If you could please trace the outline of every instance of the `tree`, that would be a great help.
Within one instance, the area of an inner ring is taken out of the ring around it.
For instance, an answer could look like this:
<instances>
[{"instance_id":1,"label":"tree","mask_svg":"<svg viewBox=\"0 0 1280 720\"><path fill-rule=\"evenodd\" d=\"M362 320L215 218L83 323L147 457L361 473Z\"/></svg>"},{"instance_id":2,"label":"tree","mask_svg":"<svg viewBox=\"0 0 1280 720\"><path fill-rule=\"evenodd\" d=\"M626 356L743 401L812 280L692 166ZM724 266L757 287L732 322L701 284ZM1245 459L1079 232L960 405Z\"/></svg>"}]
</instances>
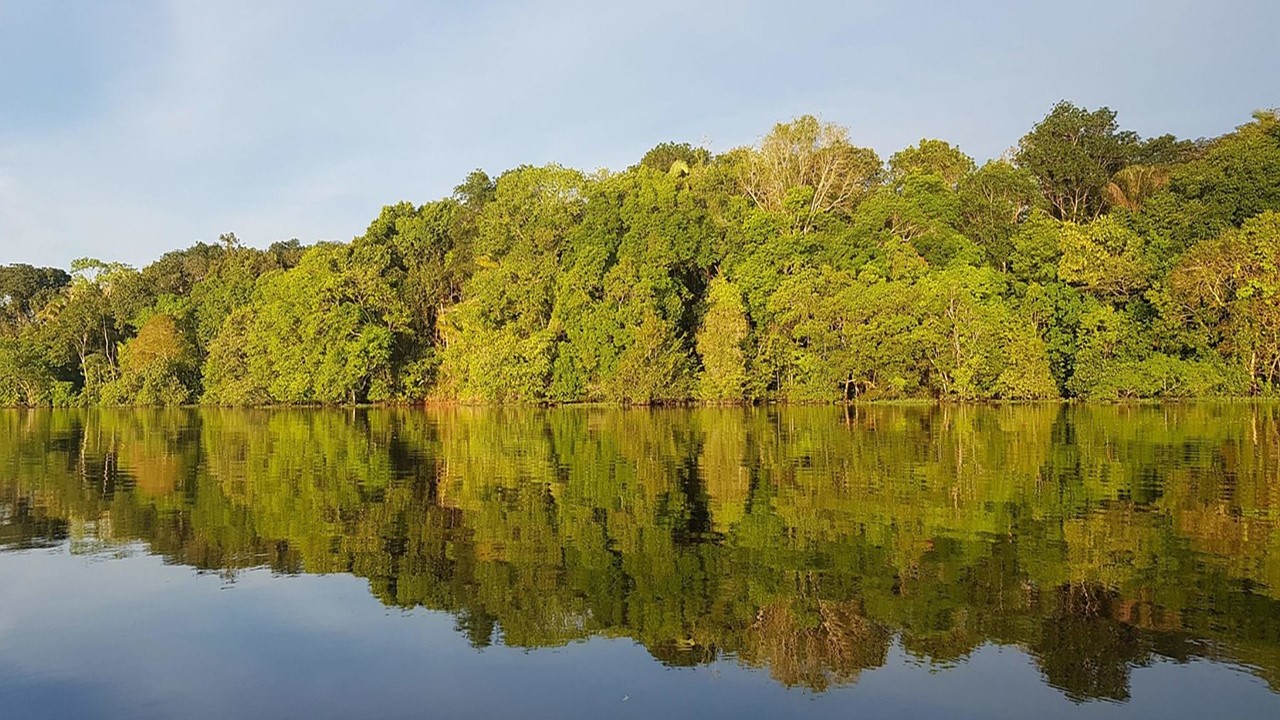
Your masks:
<instances>
[{"instance_id":1,"label":"tree","mask_svg":"<svg viewBox=\"0 0 1280 720\"><path fill-rule=\"evenodd\" d=\"M245 306L235 310L225 319L217 334L211 340L202 369L204 391L199 400L204 404L249 406L267 404L272 399L266 385L269 378L261 377L251 365L251 356L255 362L261 363L257 350L250 351L251 335L254 329L254 313L251 307Z\"/></svg>"},{"instance_id":2,"label":"tree","mask_svg":"<svg viewBox=\"0 0 1280 720\"><path fill-rule=\"evenodd\" d=\"M146 322L135 337L128 341L121 350L119 375L102 389L102 401L109 404L176 405L189 402L196 397L198 390L198 364L194 349L179 328L173 316L158 313Z\"/></svg>"},{"instance_id":3,"label":"tree","mask_svg":"<svg viewBox=\"0 0 1280 720\"><path fill-rule=\"evenodd\" d=\"M78 377L78 383L85 401L95 402L103 385L115 378L118 368L118 346L127 331L117 291L123 286L127 287L137 274L132 268L116 263L105 263L90 259L81 259L72 264L72 282L44 309L45 320L39 330L42 341L49 349L48 356L54 364L71 366Z\"/></svg>"},{"instance_id":4,"label":"tree","mask_svg":"<svg viewBox=\"0 0 1280 720\"><path fill-rule=\"evenodd\" d=\"M0 266L0 332L8 331L14 333L35 321L37 313L71 281L70 275L57 268L38 268L24 264Z\"/></svg>"},{"instance_id":5,"label":"tree","mask_svg":"<svg viewBox=\"0 0 1280 720\"><path fill-rule=\"evenodd\" d=\"M1062 240L1065 224L1051 217L1043 211L1036 211L1026 220L1009 240L1010 250L1006 267L1014 277L1027 282L1046 283L1056 281L1059 275L1058 267L1062 257Z\"/></svg>"},{"instance_id":6,"label":"tree","mask_svg":"<svg viewBox=\"0 0 1280 720\"><path fill-rule=\"evenodd\" d=\"M664 142L647 151L640 162L641 165L665 174L680 166L685 172L694 167L704 165L710 162L711 154L706 148L698 147L685 143Z\"/></svg>"},{"instance_id":7,"label":"tree","mask_svg":"<svg viewBox=\"0 0 1280 720\"><path fill-rule=\"evenodd\" d=\"M747 381L746 344L750 330L742 297L736 285L722 277L716 277L709 285L707 296L708 309L697 334L696 345L703 368L698 385L699 396L705 400L718 401L738 401L743 399Z\"/></svg>"},{"instance_id":8,"label":"tree","mask_svg":"<svg viewBox=\"0 0 1280 720\"><path fill-rule=\"evenodd\" d=\"M689 357L682 340L669 322L654 312L647 312L633 329L624 349L618 356L616 369L606 380L606 391L610 399L626 403L649 404L657 402L682 400L689 397L690 381Z\"/></svg>"},{"instance_id":9,"label":"tree","mask_svg":"<svg viewBox=\"0 0 1280 720\"><path fill-rule=\"evenodd\" d=\"M924 174L938 176L950 189L955 189L976 167L974 161L957 148L942 140L930 139L922 139L919 144L900 151L891 156L888 163L892 182L899 183L907 176L913 174Z\"/></svg>"},{"instance_id":10,"label":"tree","mask_svg":"<svg viewBox=\"0 0 1280 720\"><path fill-rule=\"evenodd\" d=\"M1037 333L1033 325L1017 314L1006 311L996 315L1001 326L997 341L1001 345L996 361L998 370L991 387L992 397L1011 400L1041 400L1060 396L1059 389L1052 372L1052 364L1047 345Z\"/></svg>"},{"instance_id":11,"label":"tree","mask_svg":"<svg viewBox=\"0 0 1280 720\"><path fill-rule=\"evenodd\" d=\"M848 285L848 275L827 267L802 266L773 280L770 288L762 288L764 297L754 309L748 302L749 313L757 325L754 338L750 341L754 352L748 361L752 376L749 381L749 394L796 400L839 400L841 373L846 364L846 357L836 355L845 345L840 333L843 319L841 311L848 307L835 297ZM745 286L754 281L748 273L741 280Z\"/></svg>"},{"instance_id":12,"label":"tree","mask_svg":"<svg viewBox=\"0 0 1280 720\"><path fill-rule=\"evenodd\" d=\"M1106 107L1091 112L1064 101L1057 104L1044 119L1020 140L1015 159L1019 166L1027 169L1038 178L1043 193L1056 218L1074 222L1085 222L1098 216L1105 207L1105 189L1112 176L1129 163L1139 139L1135 133L1118 130L1114 112Z\"/></svg>"},{"instance_id":13,"label":"tree","mask_svg":"<svg viewBox=\"0 0 1280 720\"><path fill-rule=\"evenodd\" d=\"M907 241L930 265L941 268L954 261L980 264L983 259L982 250L959 232L960 218L959 198L952 188L936 174L911 174L902 179L898 185L881 187L858 207L850 223L855 233L869 237L896 238Z\"/></svg>"},{"instance_id":14,"label":"tree","mask_svg":"<svg viewBox=\"0 0 1280 720\"><path fill-rule=\"evenodd\" d=\"M60 382L53 376L53 369L47 362L41 347L29 334L18 337L0 337L0 407L62 405L70 404L72 400L70 383Z\"/></svg>"},{"instance_id":15,"label":"tree","mask_svg":"<svg viewBox=\"0 0 1280 720\"><path fill-rule=\"evenodd\" d=\"M747 194L760 207L772 212L785 212L794 219L795 227L801 231L809 230L821 215L828 213L848 214L879 180L881 173L881 161L872 149L855 147L849 142L848 130L807 115L788 123L778 123L749 156L742 181Z\"/></svg>"},{"instance_id":16,"label":"tree","mask_svg":"<svg viewBox=\"0 0 1280 720\"><path fill-rule=\"evenodd\" d=\"M554 165L540 168L523 167L499 177L493 199L487 203L479 217L475 245L477 270L463 286L464 299L444 312L439 320L442 343L439 390L449 396L473 400L535 401L546 397L556 331L548 326L554 309L556 265L584 211L586 182L580 173Z\"/></svg>"},{"instance_id":17,"label":"tree","mask_svg":"<svg viewBox=\"0 0 1280 720\"><path fill-rule=\"evenodd\" d=\"M482 169L476 169L467 175L463 182L454 188L454 197L465 206L473 210L478 210L494 198L496 190L496 184Z\"/></svg>"},{"instance_id":18,"label":"tree","mask_svg":"<svg viewBox=\"0 0 1280 720\"><path fill-rule=\"evenodd\" d=\"M1113 300L1121 300L1131 297L1148 286L1151 272L1144 256L1144 243L1142 237L1113 218L1105 217L1085 225L1065 223L1059 236L1061 252L1058 275L1063 281L1079 286L1099 296Z\"/></svg>"},{"instance_id":19,"label":"tree","mask_svg":"<svg viewBox=\"0 0 1280 720\"><path fill-rule=\"evenodd\" d=\"M1066 284L1050 280L1045 282L1030 282L1021 301L1021 313L1035 329L1044 342L1049 364L1049 369L1061 397L1069 396L1068 384L1073 374L1078 348L1081 317L1088 300L1077 289Z\"/></svg>"},{"instance_id":20,"label":"tree","mask_svg":"<svg viewBox=\"0 0 1280 720\"><path fill-rule=\"evenodd\" d=\"M1131 317L1109 305L1103 305L1093 301L1080 315L1080 347L1074 359L1074 371L1067 385L1070 392L1079 397L1105 399L1146 395L1134 385L1132 368L1149 354L1149 349L1140 336L1138 324Z\"/></svg>"},{"instance_id":21,"label":"tree","mask_svg":"<svg viewBox=\"0 0 1280 720\"><path fill-rule=\"evenodd\" d=\"M956 265L943 272L932 274L917 284L916 289L924 314L914 332L928 366L926 378L939 397L967 400L1002 397L1009 399L1036 399L1053 396L1054 392L1045 346L1026 319L1013 312L1002 300L1004 278L992 270Z\"/></svg>"},{"instance_id":22,"label":"tree","mask_svg":"<svg viewBox=\"0 0 1280 720\"><path fill-rule=\"evenodd\" d=\"M1254 113L1254 120L1211 142L1190 161L1170 168L1168 183L1164 191L1154 195L1142 206L1153 233L1170 236L1170 254L1176 254L1200 241L1213 239L1231 227L1238 227L1250 218L1267 211L1280 211L1280 116L1273 110Z\"/></svg>"},{"instance_id":23,"label":"tree","mask_svg":"<svg viewBox=\"0 0 1280 720\"><path fill-rule=\"evenodd\" d=\"M1117 172L1106 186L1104 190L1106 201L1112 208L1121 208L1131 211L1139 211L1146 200L1166 185L1169 179L1168 169L1159 166L1131 165Z\"/></svg>"},{"instance_id":24,"label":"tree","mask_svg":"<svg viewBox=\"0 0 1280 720\"><path fill-rule=\"evenodd\" d=\"M563 250L551 325L557 332L556 362L549 394L553 399L566 400L578 397L633 402L680 400L688 398L694 381L690 353L697 320L694 300L703 294L717 239L705 206L689 180L705 171L698 167L692 175L664 173L643 165L591 183L582 221ZM649 357L654 366L669 368L668 388L656 393L640 393L634 379L633 358Z\"/></svg>"},{"instance_id":25,"label":"tree","mask_svg":"<svg viewBox=\"0 0 1280 720\"><path fill-rule=\"evenodd\" d=\"M1013 252L1013 238L1019 228L1043 202L1034 176L1028 171L1002 161L991 161L961 179L957 189L960 219L959 231L983 248L989 263L1001 269L1007 269Z\"/></svg>"},{"instance_id":26,"label":"tree","mask_svg":"<svg viewBox=\"0 0 1280 720\"><path fill-rule=\"evenodd\" d=\"M441 200L388 204L351 242L305 246L293 239L259 251L230 234L165 254L140 270L86 258L69 272L18 265L0 268L0 401L12 403L177 403L194 399L221 404L414 402L432 398L470 402L850 401L897 398L953 400L1030 399L1052 394L1109 399L1278 391L1280 317L1273 317L1273 214L1280 210L1280 119L1270 110L1220 138L1190 142L1166 134L1145 140L1117 128L1114 113L1062 102L1023 138L1014 157L978 167L954 145L928 138L891 156L885 169L873 151L855 146L844 129L807 115L775 126L758 144L718 154L684 143L661 143L624 171L583 173L562 166L518 167L494 178L477 169Z\"/></svg>"},{"instance_id":27,"label":"tree","mask_svg":"<svg viewBox=\"0 0 1280 720\"><path fill-rule=\"evenodd\" d=\"M296 237L286 241L279 241L271 243L266 252L275 268L288 269L296 266L300 261L306 249Z\"/></svg>"},{"instance_id":28,"label":"tree","mask_svg":"<svg viewBox=\"0 0 1280 720\"><path fill-rule=\"evenodd\" d=\"M347 246L320 244L309 249L296 269L271 271L260 280L246 315L230 314L218 334L230 337L213 339L207 373L213 379L205 396L211 400L250 397L254 388L265 388L270 401L289 403L352 403L375 399L389 399L395 394L392 361L395 337L406 329L410 317L395 287L390 282L390 253L386 247L362 244ZM246 345L236 352L226 344L243 332Z\"/></svg>"},{"instance_id":29,"label":"tree","mask_svg":"<svg viewBox=\"0 0 1280 720\"><path fill-rule=\"evenodd\" d=\"M467 203L477 201L472 199L462 202L450 199L415 207L407 202L385 207L360 238L353 241L353 245L385 248L389 255L385 278L398 286L409 311L412 334L418 346L431 346L438 340L436 321L445 309L461 300L463 284L474 271L473 243L475 230L472 215L474 211Z\"/></svg>"},{"instance_id":30,"label":"tree","mask_svg":"<svg viewBox=\"0 0 1280 720\"><path fill-rule=\"evenodd\" d=\"M1237 363L1248 375L1253 393L1274 389L1280 381L1280 212L1266 212L1250 220L1240 230L1229 230L1216 239L1198 244L1185 254L1168 277L1170 290L1183 315L1179 319L1198 325L1206 330L1211 344Z\"/></svg>"}]
</instances>

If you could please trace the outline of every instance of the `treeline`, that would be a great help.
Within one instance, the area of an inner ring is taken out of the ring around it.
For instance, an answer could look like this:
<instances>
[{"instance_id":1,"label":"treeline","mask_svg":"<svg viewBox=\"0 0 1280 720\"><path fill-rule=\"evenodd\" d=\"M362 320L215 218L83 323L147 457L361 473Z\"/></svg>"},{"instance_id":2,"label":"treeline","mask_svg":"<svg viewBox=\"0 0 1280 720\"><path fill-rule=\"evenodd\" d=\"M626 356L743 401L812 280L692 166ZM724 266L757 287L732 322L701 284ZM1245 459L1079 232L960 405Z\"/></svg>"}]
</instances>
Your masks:
<instances>
[{"instance_id":1,"label":"treeline","mask_svg":"<svg viewBox=\"0 0 1280 720\"><path fill-rule=\"evenodd\" d=\"M851 142L846 131L808 116L775 127L758 145L716 155L688 144L662 144L625 171L588 174L559 166L519 167L494 179L476 170L446 200L389 206L351 243L280 243L264 251L241 245L234 236L167 254L142 270L88 259L66 271L17 265L0 268L0 405L414 402L429 398L479 402L833 401L904 398L956 399L1119 398L1274 394L1280 379L1280 116L1269 110L1221 138L1193 141L1121 131L1111 109L1087 110L1061 102L1003 158L980 166L946 141L926 140L883 159Z\"/></svg>"},{"instance_id":2,"label":"treeline","mask_svg":"<svg viewBox=\"0 0 1280 720\"><path fill-rule=\"evenodd\" d=\"M694 664L726 659L767 668L780 682L817 689L855 682L864 669L883 666L893 645L922 663L950 666L986 645L1016 646L1029 655L1046 680L1075 699L1128 697L1131 670L1163 660L1232 663L1280 690L1280 501L1275 481L1280 454L1280 409L1271 404L1204 403L1174 407L907 407L702 409L638 414L607 408L556 410L445 408L411 411L99 410L0 412L0 551L69 542L72 551L116 553L141 541L168 561L221 572L266 565L281 573L352 573L387 606L446 610L473 644L539 648L596 636L632 638L665 664Z\"/></svg>"}]
</instances>

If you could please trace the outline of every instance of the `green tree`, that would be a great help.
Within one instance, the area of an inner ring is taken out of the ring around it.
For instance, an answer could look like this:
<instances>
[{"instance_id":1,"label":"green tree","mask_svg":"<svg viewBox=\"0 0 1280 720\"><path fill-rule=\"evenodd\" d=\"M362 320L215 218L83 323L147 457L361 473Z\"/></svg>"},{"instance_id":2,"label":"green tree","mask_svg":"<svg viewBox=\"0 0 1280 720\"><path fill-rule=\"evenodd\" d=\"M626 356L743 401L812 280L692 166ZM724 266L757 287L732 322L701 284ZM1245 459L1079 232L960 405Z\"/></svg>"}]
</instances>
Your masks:
<instances>
[{"instance_id":1,"label":"green tree","mask_svg":"<svg viewBox=\"0 0 1280 720\"><path fill-rule=\"evenodd\" d=\"M214 339L206 374L212 377L205 397L234 399L248 396L246 388L264 387L271 401L289 403L350 403L391 397L393 385L391 361L395 337L408 326L408 313L394 286L388 281L390 253L385 246L355 244L351 246L319 245L309 249L296 269L271 271L260 280L248 316L230 315L219 332L233 338L243 331L246 344L239 352L226 347L231 340Z\"/></svg>"},{"instance_id":2,"label":"green tree","mask_svg":"<svg viewBox=\"0 0 1280 720\"><path fill-rule=\"evenodd\" d=\"M480 214L475 248L477 269L464 286L464 299L449 309L440 320L443 344L440 391L449 396L474 400L534 401L545 398L557 332L548 326L554 306L556 263L583 211L585 179L580 173L553 165L541 168L524 167L499 177L493 199Z\"/></svg>"},{"instance_id":3,"label":"green tree","mask_svg":"<svg viewBox=\"0 0 1280 720\"><path fill-rule=\"evenodd\" d=\"M1203 151L1188 162L1170 168L1168 184L1163 192L1157 193L1142 206L1154 233L1168 235L1170 242L1169 253L1174 254L1198 242L1214 238L1230 227L1238 227L1251 217L1266 211L1280 211L1280 118L1275 111L1262 111L1254 114L1254 120L1233 132L1211 141Z\"/></svg>"},{"instance_id":4,"label":"green tree","mask_svg":"<svg viewBox=\"0 0 1280 720\"><path fill-rule=\"evenodd\" d=\"M1074 222L1086 222L1098 216L1105 207L1105 189L1112 176L1130 162L1139 139L1135 133L1118 130L1114 111L1104 107L1092 112L1064 101L1059 103L1021 139L1015 156L1017 164L1035 175L1056 218Z\"/></svg>"},{"instance_id":5,"label":"green tree","mask_svg":"<svg viewBox=\"0 0 1280 720\"><path fill-rule=\"evenodd\" d=\"M945 141L933 139L922 139L918 144L900 151L891 156L888 163L890 179L895 183L901 182L905 177L912 174L933 175L939 178L950 188L956 189L967 176L975 171L976 166L973 160L958 149Z\"/></svg>"},{"instance_id":6,"label":"green tree","mask_svg":"<svg viewBox=\"0 0 1280 720\"><path fill-rule=\"evenodd\" d=\"M936 174L912 174L905 177L895 186L882 187L864 201L855 212L851 224L854 233L886 242L889 237L906 241L932 266L942 268L953 262L982 263L983 252L957 229L961 225L959 198L953 189Z\"/></svg>"},{"instance_id":7,"label":"green tree","mask_svg":"<svg viewBox=\"0 0 1280 720\"><path fill-rule=\"evenodd\" d=\"M38 312L71 281L70 275L57 268L38 268L24 264L0 266L0 332L15 333L23 327L34 322Z\"/></svg>"},{"instance_id":8,"label":"green tree","mask_svg":"<svg viewBox=\"0 0 1280 720\"><path fill-rule=\"evenodd\" d=\"M641 165L663 173L681 169L686 173L692 168L710 163L711 155L707 149L684 143L664 142L647 151L640 162Z\"/></svg>"},{"instance_id":9,"label":"green tree","mask_svg":"<svg viewBox=\"0 0 1280 720\"><path fill-rule=\"evenodd\" d=\"M62 405L69 404L71 399L71 383L59 382L53 374L53 369L47 361L43 349L28 333L18 337L0 337L0 407Z\"/></svg>"},{"instance_id":10,"label":"green tree","mask_svg":"<svg viewBox=\"0 0 1280 720\"><path fill-rule=\"evenodd\" d=\"M72 367L85 402L95 402L102 387L116 376L118 368L118 345L126 335L128 326L122 315L119 290L132 284L137 272L119 263L105 263L91 259L81 259L72 264L72 282L44 309L45 319L40 329L43 343L49 348L48 356L54 364Z\"/></svg>"},{"instance_id":11,"label":"green tree","mask_svg":"<svg viewBox=\"0 0 1280 720\"><path fill-rule=\"evenodd\" d=\"M1246 222L1241 229L1228 231L1215 240L1200 243L1188 251L1169 275L1168 282L1179 312L1177 320L1197 325L1206 331L1211 345L1236 362L1247 374L1254 393L1275 388L1280 379L1280 212L1266 212Z\"/></svg>"},{"instance_id":12,"label":"green tree","mask_svg":"<svg viewBox=\"0 0 1280 720\"><path fill-rule=\"evenodd\" d=\"M1169 174L1167 169L1159 166L1131 165L1116 172L1103 190L1107 203L1114 208L1121 208L1131 211L1139 211L1147 200L1169 182Z\"/></svg>"},{"instance_id":13,"label":"green tree","mask_svg":"<svg viewBox=\"0 0 1280 720\"><path fill-rule=\"evenodd\" d=\"M703 369L699 379L698 390L700 398L713 401L738 401L743 399L747 383L746 344L750 330L742 297L736 285L719 275L709 285L707 295L708 306L697 334L696 345Z\"/></svg>"},{"instance_id":14,"label":"green tree","mask_svg":"<svg viewBox=\"0 0 1280 720\"><path fill-rule=\"evenodd\" d=\"M174 405L190 402L198 394L198 364L195 351L170 315L158 314L153 316L142 326L137 335L126 343L121 351L119 376L102 388L102 401L109 404Z\"/></svg>"},{"instance_id":15,"label":"green tree","mask_svg":"<svg viewBox=\"0 0 1280 720\"><path fill-rule=\"evenodd\" d=\"M756 145L717 154L685 143L662 143L624 171L584 173L560 166L518 167L495 178L477 169L440 201L389 204L350 242L303 247L296 239L255 250L231 234L166 254L140 269L92 260L77 261L69 272L18 265L0 268L0 337L5 343L2 399L9 403L173 403L192 398L215 404L397 403L418 401L643 403L728 400L826 402L903 398L974 400L1046 397L1051 382L1062 396L1115 398L1275 392L1278 361L1271 357L1270 213L1280 212L1280 119L1270 110L1218 139L1190 142L1166 134L1145 140L1119 129L1110 109L1091 111L1063 102L1023 137L1014 156L980 167L947 141L926 139L891 156L885 168L873 151L853 145L846 130L808 115L776 126ZM162 337L182 347L183 363L124 361Z\"/></svg>"},{"instance_id":16,"label":"green tree","mask_svg":"<svg viewBox=\"0 0 1280 720\"><path fill-rule=\"evenodd\" d=\"M991 161L961 179L957 189L958 194L961 232L984 249L989 264L1006 270L1014 251L1012 239L1020 227L1043 202L1034 177L1030 172L1003 161Z\"/></svg>"},{"instance_id":17,"label":"green tree","mask_svg":"<svg viewBox=\"0 0 1280 720\"><path fill-rule=\"evenodd\" d=\"M1151 272L1145 257L1143 237L1109 216L1085 225L1064 224L1059 237L1061 253L1057 275L1064 281L1083 288L1101 297L1113 300L1123 300L1136 294L1148 286Z\"/></svg>"}]
</instances>

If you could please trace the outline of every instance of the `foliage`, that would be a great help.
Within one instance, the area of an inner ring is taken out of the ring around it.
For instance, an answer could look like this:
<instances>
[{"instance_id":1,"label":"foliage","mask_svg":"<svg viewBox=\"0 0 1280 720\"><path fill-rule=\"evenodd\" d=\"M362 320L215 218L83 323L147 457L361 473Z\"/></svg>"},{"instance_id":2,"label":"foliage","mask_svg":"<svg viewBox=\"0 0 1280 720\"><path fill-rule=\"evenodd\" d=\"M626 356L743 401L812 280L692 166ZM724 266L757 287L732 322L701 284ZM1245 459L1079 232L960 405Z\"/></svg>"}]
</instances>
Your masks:
<instances>
[{"instance_id":1,"label":"foliage","mask_svg":"<svg viewBox=\"0 0 1280 720\"><path fill-rule=\"evenodd\" d=\"M961 179L957 191L961 220L960 231L985 251L989 264L1007 270L1013 251L1011 241L1021 225L1028 220L1033 210L1044 202L1037 186L1035 176L1026 170L1001 161L991 161Z\"/></svg>"},{"instance_id":2,"label":"foliage","mask_svg":"<svg viewBox=\"0 0 1280 720\"><path fill-rule=\"evenodd\" d=\"M1133 131L1119 131L1114 112L1106 108L1090 111L1064 101L1057 104L1048 115L1020 140L1016 157L1019 165L1026 168L1038 178L1045 196L1056 217L1063 220L1082 222L1094 219L1105 208L1105 190L1112 176L1127 165L1139 138Z\"/></svg>"},{"instance_id":3,"label":"foliage","mask_svg":"<svg viewBox=\"0 0 1280 720\"><path fill-rule=\"evenodd\" d=\"M1185 321L1206 331L1212 345L1241 365L1247 372L1254 391L1273 388L1280 382L1280 212L1269 211L1248 220L1240 230L1229 230L1216 239L1199 244L1185 254L1168 278L1170 290Z\"/></svg>"},{"instance_id":4,"label":"foliage","mask_svg":"<svg viewBox=\"0 0 1280 720\"><path fill-rule=\"evenodd\" d=\"M722 277L717 277L708 285L708 307L697 334L697 352L703 363L703 370L699 380L699 398L712 401L738 401L744 399L747 379L747 342L750 332L745 307L738 287Z\"/></svg>"},{"instance_id":5,"label":"foliage","mask_svg":"<svg viewBox=\"0 0 1280 720\"><path fill-rule=\"evenodd\" d=\"M1097 297L1114 300L1123 300L1146 288L1149 272L1145 262L1142 237L1111 217L1105 217L1083 226L1072 223L1065 223L1058 234L1061 254L1057 276L1063 281L1083 288Z\"/></svg>"},{"instance_id":6,"label":"foliage","mask_svg":"<svg viewBox=\"0 0 1280 720\"><path fill-rule=\"evenodd\" d=\"M188 402L196 395L198 378L197 364L194 350L171 315L158 314L153 316L142 326L137 335L126 343L121 352L119 376L104 387L102 393L103 402L111 404L176 405Z\"/></svg>"},{"instance_id":7,"label":"foliage","mask_svg":"<svg viewBox=\"0 0 1280 720\"><path fill-rule=\"evenodd\" d=\"M848 214L874 186L881 176L881 161L873 150L852 146L844 129L811 116L803 116L789 123L779 123L761 142L759 148L751 153L743 180L745 191L761 208L790 215L795 227L803 231L811 228L820 215L833 212Z\"/></svg>"},{"instance_id":8,"label":"foliage","mask_svg":"<svg viewBox=\"0 0 1280 720\"><path fill-rule=\"evenodd\" d=\"M687 143L664 142L647 151L640 161L641 165L663 173L672 172L687 173L696 166L708 164L711 159L711 154L707 149L693 146Z\"/></svg>"},{"instance_id":9,"label":"foliage","mask_svg":"<svg viewBox=\"0 0 1280 720\"><path fill-rule=\"evenodd\" d=\"M66 404L66 388L61 386L51 374L51 369L42 356L40 348L27 337L8 338L0 336L0 406L45 406L61 400L58 404Z\"/></svg>"},{"instance_id":10,"label":"foliage","mask_svg":"<svg viewBox=\"0 0 1280 720\"><path fill-rule=\"evenodd\" d=\"M37 312L72 280L69 274L57 268L37 268L24 264L0 266L0 329L14 332L35 320Z\"/></svg>"},{"instance_id":11,"label":"foliage","mask_svg":"<svg viewBox=\"0 0 1280 720\"><path fill-rule=\"evenodd\" d=\"M888 162L890 178L895 182L899 182L904 178L913 174L932 175L939 178L949 187L953 189L970 174L975 171L976 166L973 160L957 148L942 140L930 139L922 139L919 144L905 149L892 155Z\"/></svg>"},{"instance_id":12,"label":"foliage","mask_svg":"<svg viewBox=\"0 0 1280 720\"><path fill-rule=\"evenodd\" d=\"M980 165L945 140L925 139L882 160L838 126L807 115L776 126L755 145L718 154L688 143L661 143L624 171L585 173L556 165L518 167L496 177L475 169L443 200L387 205L353 241L304 247L294 240L255 250L232 234L169 253L141 269L84 258L67 271L18 265L0 267L0 404L342 404L447 401L525 403L834 402L907 398L966 401L1055 397L1124 398L1280 392L1280 316L1276 312L1276 213L1280 213L1280 119L1270 110L1217 139L1190 142L1167 135L1144 139L1119 127L1115 112L1061 103L1029 131L1010 156Z\"/></svg>"}]
</instances>

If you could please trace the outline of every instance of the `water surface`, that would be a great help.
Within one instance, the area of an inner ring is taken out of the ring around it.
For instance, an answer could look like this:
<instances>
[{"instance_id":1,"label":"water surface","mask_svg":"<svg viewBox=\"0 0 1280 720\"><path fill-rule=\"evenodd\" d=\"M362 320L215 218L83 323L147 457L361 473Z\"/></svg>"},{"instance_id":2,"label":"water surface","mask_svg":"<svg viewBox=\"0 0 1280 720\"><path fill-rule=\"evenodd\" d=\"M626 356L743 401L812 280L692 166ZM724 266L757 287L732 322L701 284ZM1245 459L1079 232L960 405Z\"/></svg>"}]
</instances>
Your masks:
<instances>
[{"instance_id":1,"label":"water surface","mask_svg":"<svg viewBox=\"0 0 1280 720\"><path fill-rule=\"evenodd\" d=\"M1280 717L1280 406L1227 403L1139 407L1036 406L660 410L0 411L0 717L209 718L242 717L855 717Z\"/></svg>"}]
</instances>

